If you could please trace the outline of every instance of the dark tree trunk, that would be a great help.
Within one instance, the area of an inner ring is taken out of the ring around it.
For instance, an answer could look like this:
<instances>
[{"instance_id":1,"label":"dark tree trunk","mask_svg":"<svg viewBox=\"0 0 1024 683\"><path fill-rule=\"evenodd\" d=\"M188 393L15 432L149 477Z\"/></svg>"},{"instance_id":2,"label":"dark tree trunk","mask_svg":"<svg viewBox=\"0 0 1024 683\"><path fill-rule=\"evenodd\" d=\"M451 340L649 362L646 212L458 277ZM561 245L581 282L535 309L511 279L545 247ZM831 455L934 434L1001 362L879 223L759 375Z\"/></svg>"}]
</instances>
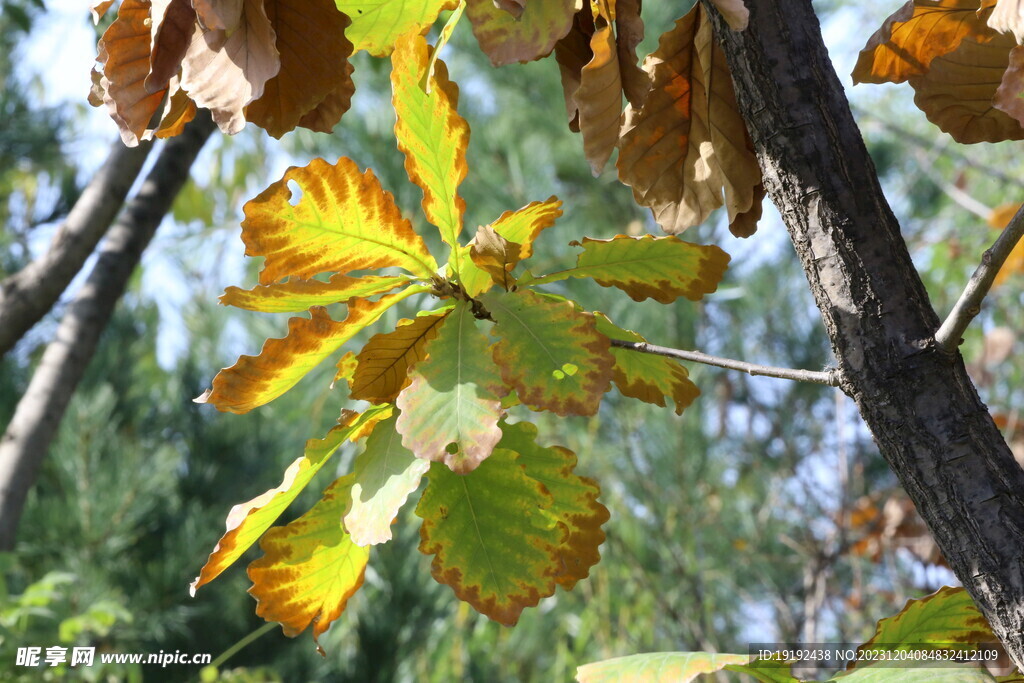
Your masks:
<instances>
[{"instance_id":1,"label":"dark tree trunk","mask_svg":"<svg viewBox=\"0 0 1024 683\"><path fill-rule=\"evenodd\" d=\"M1024 474L1015 460L968 377L961 356L940 351L933 340L939 322L901 236L825 48L810 0L745 0L751 14L748 30L731 32L710 4L706 3L731 67L740 106L753 138L769 195L783 215L825 324L842 374L842 388L855 400L880 449L928 525L949 564L975 600L1018 666L1024 664Z\"/></svg>"},{"instance_id":2,"label":"dark tree trunk","mask_svg":"<svg viewBox=\"0 0 1024 683\"><path fill-rule=\"evenodd\" d=\"M113 146L108 158L83 191L54 236L46 253L20 270L0 282L0 357L10 350L20 338L48 312L83 265L120 211L127 195L138 176L152 147L152 143L147 141L134 148L127 148L118 140Z\"/></svg>"},{"instance_id":3,"label":"dark tree trunk","mask_svg":"<svg viewBox=\"0 0 1024 683\"><path fill-rule=\"evenodd\" d=\"M142 186L105 238L96 264L60 322L54 339L48 346L0 441L0 552L14 549L20 517L29 491L33 485L75 389L96 349L99 339L143 252L189 176L191 165L215 127L205 109L186 128L182 134L166 143Z\"/></svg>"}]
</instances>

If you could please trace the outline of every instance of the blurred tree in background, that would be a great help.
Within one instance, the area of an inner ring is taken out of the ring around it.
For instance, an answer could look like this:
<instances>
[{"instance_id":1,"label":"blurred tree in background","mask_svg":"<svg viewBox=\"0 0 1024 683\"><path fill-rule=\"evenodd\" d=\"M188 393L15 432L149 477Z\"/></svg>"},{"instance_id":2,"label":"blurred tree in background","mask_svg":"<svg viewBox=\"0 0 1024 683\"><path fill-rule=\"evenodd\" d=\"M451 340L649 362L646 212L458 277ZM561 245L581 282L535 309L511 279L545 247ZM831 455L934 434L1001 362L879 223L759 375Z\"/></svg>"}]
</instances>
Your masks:
<instances>
[{"instance_id":1,"label":"blurred tree in background","mask_svg":"<svg viewBox=\"0 0 1024 683\"><path fill-rule=\"evenodd\" d=\"M594 418L541 419L540 428L579 454L581 472L605 482L603 501L613 512L601 563L574 593L548 599L509 630L478 615L429 578L429 560L416 551L415 525L398 520L395 541L377 550L363 589L324 640L325 659L303 638L291 642L252 614L243 571L236 569L218 586L191 600L186 588L217 539L229 506L275 484L280 471L301 451L304 435L327 429L344 403L344 390L320 391L331 379L321 370L265 409L242 416L219 414L191 403L219 368L283 328L280 320L217 307L213 302L237 265L239 204L268 173L290 159L350 156L374 170L409 214L420 202L395 147L387 67L381 61L355 58L360 85L353 108L333 136L301 132L287 135L282 150L255 136L219 139L176 204L174 213L107 329L26 508L17 552L6 557L0 601L0 677L15 675L13 648L26 645L89 644L107 652L210 652L216 657L258 630L261 639L218 665L220 680L484 681L569 680L580 663L636 652L662 650L745 650L748 641L858 642L907 598L951 581L912 512L896 519L903 498L850 403L836 390L693 366L692 377L706 396L680 416L610 396ZM495 73L464 30L454 37L446 61L463 74L463 113L474 123L469 164L478 171L464 189L472 223L556 192L572 210L540 240L538 272L568 259L566 243L580 235L642 234L655 228L611 172L591 178L580 145L564 124L557 67L538 62ZM1019 195L1019 161L1000 148L966 148L944 140L923 119L901 117L908 103L885 93L863 105L871 151L901 219L938 310L946 310L992 234L980 232L963 196L973 197L975 214ZM798 263L775 217L748 243L738 243L719 219L698 228L699 241L722 243L736 258L723 286L703 307L645 305L610 297L604 311L657 344L791 367L824 368L831 354ZM0 276L26 262L37 226L62 216L75 194L76 166L60 142L74 123L58 111L33 108L27 80L42 78L14 68L18 45L43 10L41 2L8 0L0 29ZM1011 334L1008 352L991 350L993 329L1020 329L1020 274L1005 283L966 342L981 386L1011 432L1017 428L1022 376L1009 362L1019 342ZM0 362L0 423L8 420L38 358L38 340L30 337ZM181 669L91 669L95 680L180 680ZM644 7L648 50L679 10L653 1ZM578 300L606 306L597 287L574 279L560 284ZM160 301L152 279L173 279ZM999 379L983 373L1000 363ZM157 353L162 334L171 351Z\"/></svg>"}]
</instances>

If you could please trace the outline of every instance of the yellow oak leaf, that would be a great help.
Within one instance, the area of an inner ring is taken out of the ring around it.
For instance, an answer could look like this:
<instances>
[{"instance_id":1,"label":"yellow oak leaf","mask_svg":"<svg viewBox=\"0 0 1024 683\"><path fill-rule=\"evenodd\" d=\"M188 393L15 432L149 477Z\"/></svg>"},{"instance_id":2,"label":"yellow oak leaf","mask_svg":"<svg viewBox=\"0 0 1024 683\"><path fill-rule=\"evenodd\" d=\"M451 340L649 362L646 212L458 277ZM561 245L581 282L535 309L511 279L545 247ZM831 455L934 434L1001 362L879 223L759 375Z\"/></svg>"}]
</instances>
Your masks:
<instances>
[{"instance_id":1,"label":"yellow oak leaf","mask_svg":"<svg viewBox=\"0 0 1024 683\"><path fill-rule=\"evenodd\" d=\"M428 72L430 60L430 48L422 37L416 33L403 36L397 41L392 57L392 75L393 103L396 115L395 131L399 148L406 157L405 167L410 179L423 191L423 210L428 220L439 229L442 238L453 250L453 265L458 273L458 237L462 230L465 201L458 194L458 187L467 175L466 151L469 137L469 126L457 112L458 87L448 79L447 69L442 61L437 59L433 76L429 80L429 95L420 84Z\"/></svg>"},{"instance_id":2,"label":"yellow oak leaf","mask_svg":"<svg viewBox=\"0 0 1024 683\"><path fill-rule=\"evenodd\" d=\"M429 278L438 268L422 239L402 215L391 194L385 191L371 169L362 173L352 160L343 157L334 166L321 159L314 159L306 167L291 167L284 176L244 206L245 219L242 223L242 235L247 255L266 257L259 279L261 284L270 284L288 277L309 278L321 272L347 273L351 271L396 266L416 275ZM293 204L289 182L295 182L303 195Z\"/></svg>"},{"instance_id":3,"label":"yellow oak leaf","mask_svg":"<svg viewBox=\"0 0 1024 683\"><path fill-rule=\"evenodd\" d=\"M362 329L372 324L391 306L413 294L428 291L427 287L415 286L373 302L363 299L352 299L348 306L348 315L343 322L334 322L323 307L310 308L310 318L290 318L287 337L267 340L258 356L242 355L232 367L221 370L214 378L212 389L195 401L209 403L224 412L245 413L276 398L290 389L316 366L337 350Z\"/></svg>"},{"instance_id":4,"label":"yellow oak leaf","mask_svg":"<svg viewBox=\"0 0 1024 683\"><path fill-rule=\"evenodd\" d=\"M314 643L343 612L348 600L362 586L370 548L357 546L343 528L341 518L350 500L352 475L335 481L324 493L322 499L303 515L286 526L271 529L259 543L265 555L249 565L248 574L253 583L248 592L257 600L256 614L268 621L280 622L286 636L296 637L312 624Z\"/></svg>"}]
</instances>

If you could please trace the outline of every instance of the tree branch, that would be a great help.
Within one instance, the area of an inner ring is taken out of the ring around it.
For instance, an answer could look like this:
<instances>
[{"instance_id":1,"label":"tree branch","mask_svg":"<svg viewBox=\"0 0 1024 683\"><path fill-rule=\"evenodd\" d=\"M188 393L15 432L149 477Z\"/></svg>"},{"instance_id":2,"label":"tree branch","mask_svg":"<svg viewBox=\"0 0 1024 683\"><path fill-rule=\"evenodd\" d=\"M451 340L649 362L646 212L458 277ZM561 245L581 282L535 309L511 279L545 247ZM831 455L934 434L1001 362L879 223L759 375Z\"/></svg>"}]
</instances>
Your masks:
<instances>
[{"instance_id":1,"label":"tree branch","mask_svg":"<svg viewBox=\"0 0 1024 683\"><path fill-rule=\"evenodd\" d=\"M46 253L17 272L0 281L0 357L9 351L22 336L51 309L67 286L79 271L123 206L126 197L139 174L152 147L148 140L133 148L126 148L119 139L114 143L106 160L80 195L67 217L57 230Z\"/></svg>"},{"instance_id":2,"label":"tree branch","mask_svg":"<svg viewBox=\"0 0 1024 683\"><path fill-rule=\"evenodd\" d=\"M991 247L984 252L980 264L969 280L963 292L951 311L936 333L935 338L936 344L941 348L953 352L962 342L962 336L972 320L980 313L982 301L990 290L996 276L1011 252L1024 234L1024 206L1023 204Z\"/></svg>"},{"instance_id":3,"label":"tree branch","mask_svg":"<svg viewBox=\"0 0 1024 683\"><path fill-rule=\"evenodd\" d=\"M911 259L830 60L810 0L745 0L751 16L747 30L731 31L711 2L703 1L727 57L741 111L748 126L763 173L765 188L782 215L820 312L842 375L842 387L855 401L880 450L926 522L948 563L970 594L1017 666L1024 664L1024 471L1014 458L972 384L959 354L946 352L934 342L939 321Z\"/></svg>"},{"instance_id":4,"label":"tree branch","mask_svg":"<svg viewBox=\"0 0 1024 683\"><path fill-rule=\"evenodd\" d=\"M744 372L753 376L765 376L820 384L836 387L840 386L839 370L819 371L773 367L713 356L696 351L689 351L663 347L643 342L634 342L612 339L611 346L633 351L663 356Z\"/></svg>"},{"instance_id":5,"label":"tree branch","mask_svg":"<svg viewBox=\"0 0 1024 683\"><path fill-rule=\"evenodd\" d=\"M0 441L0 551L13 550L18 525L28 492L37 479L41 464L57 432L66 408L97 346L99 339L143 252L189 176L190 167L215 127L207 111L201 111L182 134L166 143L137 195L130 201L124 213L107 234L96 264L61 320L54 339L47 347L25 393L19 401L13 417Z\"/></svg>"}]
</instances>

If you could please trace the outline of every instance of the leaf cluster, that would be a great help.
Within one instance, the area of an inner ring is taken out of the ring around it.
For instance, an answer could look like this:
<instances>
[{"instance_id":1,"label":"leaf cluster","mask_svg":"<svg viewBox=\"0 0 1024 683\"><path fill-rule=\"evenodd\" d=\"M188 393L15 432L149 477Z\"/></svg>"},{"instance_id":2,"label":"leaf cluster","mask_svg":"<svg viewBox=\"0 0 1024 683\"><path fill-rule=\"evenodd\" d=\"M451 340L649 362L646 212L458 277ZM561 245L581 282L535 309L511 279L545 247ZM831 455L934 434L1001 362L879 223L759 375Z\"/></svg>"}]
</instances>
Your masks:
<instances>
[{"instance_id":1,"label":"leaf cluster","mask_svg":"<svg viewBox=\"0 0 1024 683\"><path fill-rule=\"evenodd\" d=\"M350 397L372 404L360 413L348 411L324 440L311 440L277 487L230 511L227 531L194 584L193 590L214 579L260 537L265 556L248 568L261 616L280 622L291 636L314 624L314 638L326 631L362 582L370 546L391 540L391 522L425 475L428 482L415 512L422 520L420 551L434 556L432 575L477 609L500 623L515 624L523 608L586 577L598 559L608 512L598 501L598 484L574 473L577 458L568 449L539 446L533 425L506 421L507 409L516 404L561 415L593 415L613 381L624 394L663 406L667 397L679 412L699 394L682 366L667 357L643 356L612 346L612 339L641 343L644 338L567 299L537 288L568 278L588 278L623 291L635 300L696 300L715 289L729 258L722 250L667 237L583 238L576 266L540 277L520 267L533 253L535 239L561 215L561 203L554 197L506 212L462 243L464 204L457 189L467 174L468 125L457 112L458 90L424 39L414 32L398 38L391 57L397 140L410 177L423 193L423 212L450 250L441 266L372 172L344 157L332 165L321 159L291 170L244 207L243 237L249 255L265 258L257 287L227 289L223 303L261 312L310 312L289 321L289 333L219 373L203 400L222 410L243 413L278 397L402 300L415 296L435 304L340 358L334 381L348 384ZM288 526L267 530L342 444L366 440L349 473L335 481L312 509ZM344 303L347 317L336 322L327 307ZM395 275L358 275L386 268Z\"/></svg>"}]
</instances>

